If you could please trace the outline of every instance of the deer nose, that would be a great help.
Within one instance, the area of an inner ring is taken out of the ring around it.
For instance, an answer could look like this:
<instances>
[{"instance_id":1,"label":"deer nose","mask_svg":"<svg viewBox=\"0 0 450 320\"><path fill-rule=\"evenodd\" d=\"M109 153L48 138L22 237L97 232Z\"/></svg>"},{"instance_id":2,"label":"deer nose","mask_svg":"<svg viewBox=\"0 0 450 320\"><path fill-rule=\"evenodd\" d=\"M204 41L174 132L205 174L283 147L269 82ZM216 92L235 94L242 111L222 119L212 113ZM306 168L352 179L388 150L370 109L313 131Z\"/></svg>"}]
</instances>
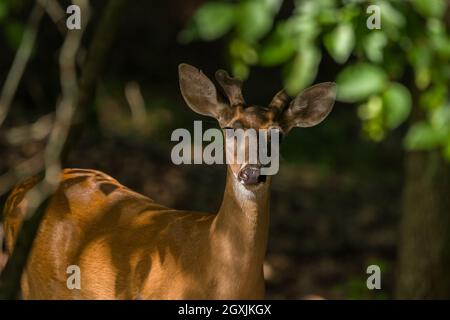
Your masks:
<instances>
[{"instance_id":1,"label":"deer nose","mask_svg":"<svg viewBox=\"0 0 450 320\"><path fill-rule=\"evenodd\" d=\"M244 184L247 185L251 185L259 183L259 178L261 174L261 166L259 165L247 165L242 169L241 169L238 175L239 181Z\"/></svg>"}]
</instances>

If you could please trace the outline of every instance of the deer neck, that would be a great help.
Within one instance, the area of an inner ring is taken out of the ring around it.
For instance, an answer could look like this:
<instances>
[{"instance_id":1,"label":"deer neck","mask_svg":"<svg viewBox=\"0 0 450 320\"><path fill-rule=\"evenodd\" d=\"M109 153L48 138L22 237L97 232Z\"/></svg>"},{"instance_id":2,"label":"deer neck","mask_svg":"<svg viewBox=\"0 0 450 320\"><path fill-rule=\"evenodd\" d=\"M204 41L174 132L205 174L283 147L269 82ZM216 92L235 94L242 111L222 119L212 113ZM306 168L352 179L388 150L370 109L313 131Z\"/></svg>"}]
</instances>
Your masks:
<instances>
[{"instance_id":1,"label":"deer neck","mask_svg":"<svg viewBox=\"0 0 450 320\"><path fill-rule=\"evenodd\" d=\"M222 203L218 212L212 225L212 235L215 243L218 247L216 252L222 264L232 266L242 271L247 271L258 276L261 276L263 262L266 250L269 224L269 209L270 187L271 179L267 176L267 181L261 186L254 190L248 189L237 180L229 168L227 174L225 190Z\"/></svg>"}]
</instances>

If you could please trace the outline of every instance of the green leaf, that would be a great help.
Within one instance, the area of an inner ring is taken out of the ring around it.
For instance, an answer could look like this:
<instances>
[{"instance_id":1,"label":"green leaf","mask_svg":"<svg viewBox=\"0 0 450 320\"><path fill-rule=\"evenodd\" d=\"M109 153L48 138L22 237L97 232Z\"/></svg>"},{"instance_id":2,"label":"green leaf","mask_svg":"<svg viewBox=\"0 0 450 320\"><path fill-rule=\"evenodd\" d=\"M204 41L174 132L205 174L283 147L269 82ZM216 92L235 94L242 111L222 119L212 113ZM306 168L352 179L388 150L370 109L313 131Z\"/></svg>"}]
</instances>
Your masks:
<instances>
[{"instance_id":1,"label":"green leaf","mask_svg":"<svg viewBox=\"0 0 450 320\"><path fill-rule=\"evenodd\" d=\"M448 93L448 89L445 83L437 83L429 87L426 91L422 92L419 98L419 106L427 110L431 110L439 108L445 104L446 98Z\"/></svg>"},{"instance_id":2,"label":"green leaf","mask_svg":"<svg viewBox=\"0 0 450 320\"><path fill-rule=\"evenodd\" d=\"M282 4L282 0L260 0L260 1L263 5L267 7L267 9L273 12L274 14L278 12Z\"/></svg>"},{"instance_id":3,"label":"green leaf","mask_svg":"<svg viewBox=\"0 0 450 320\"><path fill-rule=\"evenodd\" d=\"M363 122L363 132L372 140L378 142L382 140L385 136L385 131L383 126L383 122L380 116L372 119Z\"/></svg>"},{"instance_id":4,"label":"green leaf","mask_svg":"<svg viewBox=\"0 0 450 320\"><path fill-rule=\"evenodd\" d=\"M254 47L249 43L238 38L234 38L230 43L230 53L232 57L241 60L247 64L251 64L249 65L255 64L258 60L258 54Z\"/></svg>"},{"instance_id":5,"label":"green leaf","mask_svg":"<svg viewBox=\"0 0 450 320\"><path fill-rule=\"evenodd\" d=\"M444 147L442 151L443 155L444 156L446 160L450 162L450 139L449 139Z\"/></svg>"},{"instance_id":6,"label":"green leaf","mask_svg":"<svg viewBox=\"0 0 450 320\"><path fill-rule=\"evenodd\" d=\"M439 55L444 59L450 59L450 38L446 35L441 34L439 35L433 35L431 39L432 44L438 55Z\"/></svg>"},{"instance_id":7,"label":"green leaf","mask_svg":"<svg viewBox=\"0 0 450 320\"><path fill-rule=\"evenodd\" d=\"M180 41L184 42L188 42L198 38L205 41L209 41L217 39L226 34L232 27L234 25L235 9L233 5L229 3L219 2L207 2L198 9L190 26L181 32L180 37Z\"/></svg>"},{"instance_id":8,"label":"green leaf","mask_svg":"<svg viewBox=\"0 0 450 320\"><path fill-rule=\"evenodd\" d=\"M284 63L291 58L294 54L297 48L296 42L294 41L293 37L285 32L283 26L279 26L275 31L263 45L260 51L259 61L262 66L273 66L278 65Z\"/></svg>"},{"instance_id":9,"label":"green leaf","mask_svg":"<svg viewBox=\"0 0 450 320\"><path fill-rule=\"evenodd\" d=\"M413 125L408 132L405 138L404 144L407 149L412 150L431 150L437 148L441 143L441 136L433 128L429 123L425 122L421 122Z\"/></svg>"},{"instance_id":10,"label":"green leaf","mask_svg":"<svg viewBox=\"0 0 450 320\"><path fill-rule=\"evenodd\" d=\"M403 54L402 55L398 54L398 50L387 50L384 52L383 59L383 67L386 72L389 76L391 78L396 79L400 78L403 74L404 73L405 65L407 62Z\"/></svg>"},{"instance_id":11,"label":"green leaf","mask_svg":"<svg viewBox=\"0 0 450 320\"><path fill-rule=\"evenodd\" d=\"M425 89L429 84L431 80L431 73L430 66L433 60L433 52L432 48L430 44L426 42L421 42L412 47L409 52L407 56L414 68L415 74L415 81L417 86L421 89Z\"/></svg>"},{"instance_id":12,"label":"green leaf","mask_svg":"<svg viewBox=\"0 0 450 320\"><path fill-rule=\"evenodd\" d=\"M441 56L444 59L448 60L450 57L450 36L447 34L445 22L437 19L430 19L427 23L429 37L431 44L432 48L436 51L437 55Z\"/></svg>"},{"instance_id":13,"label":"green leaf","mask_svg":"<svg viewBox=\"0 0 450 320\"><path fill-rule=\"evenodd\" d=\"M340 73L337 78L338 94L338 100L346 102L357 102L365 99L371 95L378 93L385 87L387 81L387 77L383 69L377 66L370 64L361 62L347 67L342 71Z\"/></svg>"},{"instance_id":14,"label":"green leaf","mask_svg":"<svg viewBox=\"0 0 450 320\"><path fill-rule=\"evenodd\" d=\"M404 86L399 83L391 83L387 90L383 93L383 99L384 117L385 123L388 128L393 129L397 127L406 120L410 113L411 109L411 96L409 90Z\"/></svg>"},{"instance_id":15,"label":"green leaf","mask_svg":"<svg viewBox=\"0 0 450 320\"><path fill-rule=\"evenodd\" d=\"M6 22L4 29L6 39L10 47L15 49L19 47L24 31L24 25L21 23L16 21L12 21L7 23Z\"/></svg>"},{"instance_id":16,"label":"green leaf","mask_svg":"<svg viewBox=\"0 0 450 320\"><path fill-rule=\"evenodd\" d=\"M241 79L245 80L248 76L250 71L248 65L241 61L237 59L236 59L232 61L232 71L233 75Z\"/></svg>"},{"instance_id":17,"label":"green leaf","mask_svg":"<svg viewBox=\"0 0 450 320\"><path fill-rule=\"evenodd\" d=\"M338 18L336 14L336 9L331 7L327 8L326 7L321 9L317 18L318 21L320 25L331 25L336 24L336 23L338 20Z\"/></svg>"},{"instance_id":18,"label":"green leaf","mask_svg":"<svg viewBox=\"0 0 450 320\"><path fill-rule=\"evenodd\" d=\"M355 43L355 37L353 28L350 23L344 23L337 26L334 30L329 33L325 35L324 42L325 46L330 54L336 62L341 63L345 63L348 59L354 47Z\"/></svg>"},{"instance_id":19,"label":"green leaf","mask_svg":"<svg viewBox=\"0 0 450 320\"><path fill-rule=\"evenodd\" d=\"M8 13L8 3L6 2L0 2L0 23L4 18L5 17L6 17Z\"/></svg>"},{"instance_id":20,"label":"green leaf","mask_svg":"<svg viewBox=\"0 0 450 320\"><path fill-rule=\"evenodd\" d=\"M239 3L236 9L236 28L239 36L249 41L256 41L269 32L273 23L274 13L270 8L259 1L253 0L250 0Z\"/></svg>"},{"instance_id":21,"label":"green leaf","mask_svg":"<svg viewBox=\"0 0 450 320\"><path fill-rule=\"evenodd\" d=\"M382 18L382 25L385 21L386 22L390 25L397 27L401 27L405 25L406 21L406 19L403 13L396 8L388 1L379 1L378 4L380 6L380 10Z\"/></svg>"},{"instance_id":22,"label":"green leaf","mask_svg":"<svg viewBox=\"0 0 450 320\"><path fill-rule=\"evenodd\" d=\"M320 51L316 48L311 45L303 48L296 56L291 63L287 64L283 70L284 72L284 86L288 94L294 95L307 86L312 83L316 76L319 64L321 59L321 55Z\"/></svg>"},{"instance_id":23,"label":"green leaf","mask_svg":"<svg viewBox=\"0 0 450 320\"><path fill-rule=\"evenodd\" d=\"M431 111L430 122L431 125L438 134L444 139L448 138L450 141L450 105L445 105L447 106L442 106Z\"/></svg>"},{"instance_id":24,"label":"green leaf","mask_svg":"<svg viewBox=\"0 0 450 320\"><path fill-rule=\"evenodd\" d=\"M422 41L414 44L408 52L407 54L408 58L411 63L415 68L422 67L428 67L431 63L433 58L433 54L432 49L428 42L422 40Z\"/></svg>"},{"instance_id":25,"label":"green leaf","mask_svg":"<svg viewBox=\"0 0 450 320\"><path fill-rule=\"evenodd\" d=\"M340 21L349 22L356 18L357 17L361 14L361 7L356 6L351 4L348 4L341 7L340 10L337 10L338 18ZM319 1L314 1L317 2L321 2Z\"/></svg>"},{"instance_id":26,"label":"green leaf","mask_svg":"<svg viewBox=\"0 0 450 320\"><path fill-rule=\"evenodd\" d=\"M317 22L314 18L315 13L314 13L316 5L310 6L302 7L303 9L310 8L306 11L302 10L297 10L298 12L285 21L284 26L286 33L294 37L298 43L298 46L307 45L310 43L315 41L321 30L321 29ZM302 4L311 3L311 1L306 2L302 2ZM310 11L312 13L305 13Z\"/></svg>"},{"instance_id":27,"label":"green leaf","mask_svg":"<svg viewBox=\"0 0 450 320\"><path fill-rule=\"evenodd\" d=\"M398 40L399 36L401 33L400 28L401 30L406 23L406 19L403 13L397 9L387 1L378 1L377 4L380 8L381 18L381 27L386 33L390 39L394 40Z\"/></svg>"},{"instance_id":28,"label":"green leaf","mask_svg":"<svg viewBox=\"0 0 450 320\"><path fill-rule=\"evenodd\" d=\"M446 10L446 4L444 0L412 0L412 3L417 12L419 12L422 16L427 17L438 17L438 18L442 17Z\"/></svg>"},{"instance_id":29,"label":"green leaf","mask_svg":"<svg viewBox=\"0 0 450 320\"><path fill-rule=\"evenodd\" d=\"M381 97L376 95L370 97L367 102L363 104L358 107L358 116L363 120L368 120L377 118L381 118L381 115L383 107L383 101Z\"/></svg>"},{"instance_id":30,"label":"green leaf","mask_svg":"<svg viewBox=\"0 0 450 320\"><path fill-rule=\"evenodd\" d=\"M380 63L383 61L383 50L388 42L386 35L381 31L371 31L366 37L363 42L364 51L369 60L373 62Z\"/></svg>"},{"instance_id":31,"label":"green leaf","mask_svg":"<svg viewBox=\"0 0 450 320\"><path fill-rule=\"evenodd\" d=\"M310 16L311 17L315 17L321 10L323 3L321 3L321 1L310 0L302 1L297 0L296 9L296 11L302 15Z\"/></svg>"}]
</instances>

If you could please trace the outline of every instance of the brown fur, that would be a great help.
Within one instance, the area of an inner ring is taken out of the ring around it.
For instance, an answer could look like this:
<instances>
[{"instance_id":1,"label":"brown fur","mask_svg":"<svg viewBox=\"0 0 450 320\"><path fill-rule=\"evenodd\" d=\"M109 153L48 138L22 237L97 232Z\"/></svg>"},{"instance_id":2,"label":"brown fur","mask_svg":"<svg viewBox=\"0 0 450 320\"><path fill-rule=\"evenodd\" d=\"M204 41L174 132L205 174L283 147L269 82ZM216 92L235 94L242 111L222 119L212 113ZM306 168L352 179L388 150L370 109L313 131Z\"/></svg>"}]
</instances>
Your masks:
<instances>
[{"instance_id":1,"label":"brown fur","mask_svg":"<svg viewBox=\"0 0 450 320\"><path fill-rule=\"evenodd\" d=\"M248 208L241 208L237 199L228 198L218 215L173 210L159 205L152 200L125 187L104 173L93 170L67 169L62 173L60 186L52 197L38 232L22 281L22 294L25 299L156 299L245 298L263 298L262 260L265 245L256 245L252 230L243 235L241 229L247 228L242 210L248 210L248 214L256 214L256 208L248 203ZM27 204L26 193L37 180L32 179L17 186L10 195L4 212L7 247L10 253ZM69 290L65 284L68 277L66 270L69 265L78 265L81 270L81 290ZM256 249L260 253L257 265L251 261ZM250 273L245 278L239 275L246 270ZM265 237L268 230L262 230ZM254 291L255 285L260 289Z\"/></svg>"},{"instance_id":2,"label":"brown fur","mask_svg":"<svg viewBox=\"0 0 450 320\"><path fill-rule=\"evenodd\" d=\"M230 164L228 168L226 185L221 207L216 215L167 208L125 187L106 174L94 170L67 169L62 172L59 188L52 196L39 229L22 278L22 296L27 299L258 299L264 298L263 262L268 238L270 175L264 183L248 186L238 181L238 174L246 164ZM246 129L277 128L286 134L294 126L312 126L323 120L331 110L335 94L334 85L330 83L320 84L305 90L288 106L288 98L284 92L279 92L268 108L246 105L241 94L242 82L229 76L222 70L215 75L228 97L230 104L224 103L210 80L194 67L183 64L180 68L180 87L187 104L198 113L215 117L221 126ZM39 179L33 178L17 186L9 196L4 211L7 248L10 255L27 206L27 192ZM69 276L66 271L70 265L79 265L81 272L81 289L68 289L66 282ZM243 142L238 148L249 148Z\"/></svg>"}]
</instances>

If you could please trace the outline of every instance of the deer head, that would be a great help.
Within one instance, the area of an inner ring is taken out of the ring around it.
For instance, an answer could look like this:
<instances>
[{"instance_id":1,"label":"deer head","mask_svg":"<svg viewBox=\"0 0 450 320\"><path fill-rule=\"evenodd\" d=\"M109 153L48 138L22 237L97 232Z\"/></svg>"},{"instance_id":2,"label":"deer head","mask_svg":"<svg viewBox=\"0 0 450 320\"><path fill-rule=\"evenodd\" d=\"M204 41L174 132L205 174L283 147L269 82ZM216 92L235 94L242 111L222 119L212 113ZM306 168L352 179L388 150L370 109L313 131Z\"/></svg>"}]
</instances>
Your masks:
<instances>
[{"instance_id":1,"label":"deer head","mask_svg":"<svg viewBox=\"0 0 450 320\"><path fill-rule=\"evenodd\" d=\"M280 138L284 136L294 127L310 127L318 124L325 119L332 109L336 95L335 83L330 82L317 84L304 90L291 100L283 89L277 93L267 107L249 104L245 102L242 92L242 80L230 77L226 71L218 70L214 76L220 85L226 98L219 94L213 82L198 69L187 64L180 64L179 71L180 89L185 101L191 109L197 113L215 118L222 129L241 129L245 131L252 129L258 130L264 129L269 132L273 130L277 131ZM247 162L239 163L233 160L229 167L235 178L242 184L249 188L253 188L265 183L266 177L261 174L261 163L251 164ZM248 140L244 139L237 143L236 150L248 155L250 153ZM270 144L270 138L266 141Z\"/></svg>"}]
</instances>

